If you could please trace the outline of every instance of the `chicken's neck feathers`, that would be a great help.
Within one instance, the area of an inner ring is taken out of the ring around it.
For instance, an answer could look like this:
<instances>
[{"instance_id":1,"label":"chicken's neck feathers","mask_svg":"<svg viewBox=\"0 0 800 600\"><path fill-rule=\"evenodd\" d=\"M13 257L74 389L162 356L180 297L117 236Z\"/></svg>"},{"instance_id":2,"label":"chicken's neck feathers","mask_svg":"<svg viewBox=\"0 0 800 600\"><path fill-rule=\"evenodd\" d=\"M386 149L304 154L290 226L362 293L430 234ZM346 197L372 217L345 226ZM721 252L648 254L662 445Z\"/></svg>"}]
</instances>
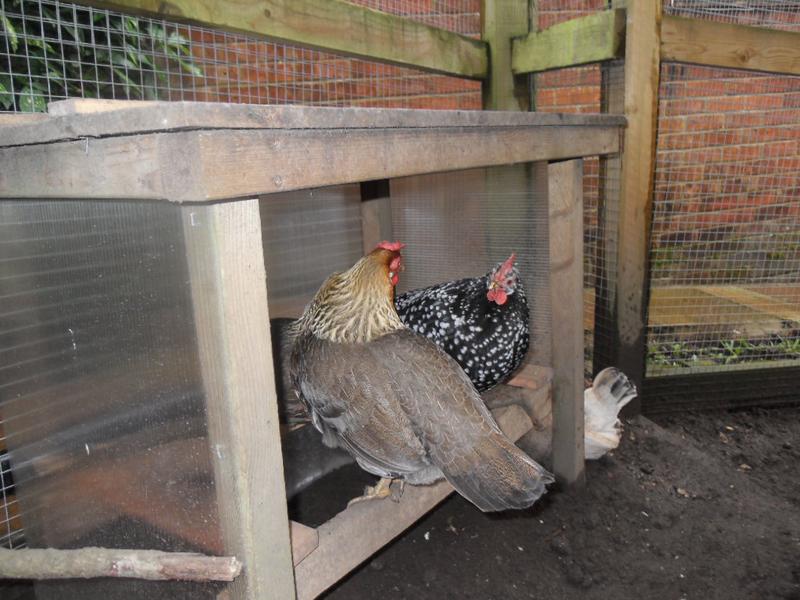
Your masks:
<instances>
[{"instance_id":1,"label":"chicken's neck feathers","mask_svg":"<svg viewBox=\"0 0 800 600\"><path fill-rule=\"evenodd\" d=\"M384 267L364 258L347 271L331 275L317 293L296 324L294 333L308 332L321 339L339 343L366 343L390 333L406 328L398 316L394 306L393 289Z\"/></svg>"}]
</instances>

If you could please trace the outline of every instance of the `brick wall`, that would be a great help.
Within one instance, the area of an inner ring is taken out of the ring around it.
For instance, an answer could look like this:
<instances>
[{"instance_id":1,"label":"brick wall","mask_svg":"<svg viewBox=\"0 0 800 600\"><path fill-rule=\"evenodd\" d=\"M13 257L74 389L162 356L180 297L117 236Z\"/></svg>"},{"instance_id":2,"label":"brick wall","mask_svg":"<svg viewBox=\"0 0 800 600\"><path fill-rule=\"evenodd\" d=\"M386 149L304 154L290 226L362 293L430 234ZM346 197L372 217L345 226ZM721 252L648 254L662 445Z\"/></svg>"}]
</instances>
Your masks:
<instances>
[{"instance_id":1,"label":"brick wall","mask_svg":"<svg viewBox=\"0 0 800 600\"><path fill-rule=\"evenodd\" d=\"M182 99L216 101L397 108L460 109L481 109L480 83L367 61L343 58L332 54L266 42L228 43L226 34L189 30L193 43L193 53L204 65L204 78L186 78L180 87ZM407 18L477 37L480 31L480 0L357 0L357 4L401 15Z\"/></svg>"}]
</instances>

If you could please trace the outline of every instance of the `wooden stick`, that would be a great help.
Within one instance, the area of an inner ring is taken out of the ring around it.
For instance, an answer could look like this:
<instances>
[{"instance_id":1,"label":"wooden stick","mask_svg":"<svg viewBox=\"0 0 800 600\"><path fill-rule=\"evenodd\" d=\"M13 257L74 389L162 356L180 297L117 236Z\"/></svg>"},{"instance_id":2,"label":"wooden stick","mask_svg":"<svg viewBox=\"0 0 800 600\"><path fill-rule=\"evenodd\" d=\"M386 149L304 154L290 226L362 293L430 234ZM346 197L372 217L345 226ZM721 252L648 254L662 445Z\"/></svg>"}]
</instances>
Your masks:
<instances>
[{"instance_id":1,"label":"wooden stick","mask_svg":"<svg viewBox=\"0 0 800 600\"><path fill-rule=\"evenodd\" d=\"M242 565L235 557L208 556L195 553L86 547L72 550L51 549L0 549L0 579L54 579L107 577L158 580L212 581L232 581L241 573Z\"/></svg>"}]
</instances>

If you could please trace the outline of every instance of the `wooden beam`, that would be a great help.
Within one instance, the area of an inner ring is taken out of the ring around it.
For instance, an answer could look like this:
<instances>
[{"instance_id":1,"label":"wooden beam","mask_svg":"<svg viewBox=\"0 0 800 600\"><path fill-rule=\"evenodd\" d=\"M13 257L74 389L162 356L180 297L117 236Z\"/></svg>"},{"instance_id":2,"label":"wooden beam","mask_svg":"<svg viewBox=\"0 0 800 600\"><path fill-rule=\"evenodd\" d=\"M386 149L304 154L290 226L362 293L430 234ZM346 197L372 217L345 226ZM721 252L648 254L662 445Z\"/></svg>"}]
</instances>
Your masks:
<instances>
[{"instance_id":1,"label":"wooden beam","mask_svg":"<svg viewBox=\"0 0 800 600\"><path fill-rule=\"evenodd\" d=\"M776 317L781 320L792 321L800 323L800 305L781 300L756 291L737 286L710 286L698 286L699 290L707 294L730 301L748 308L755 312Z\"/></svg>"},{"instance_id":2,"label":"wooden beam","mask_svg":"<svg viewBox=\"0 0 800 600\"><path fill-rule=\"evenodd\" d=\"M206 403L209 434L223 541L227 552L242 560L245 570L232 586L232 599L294 598L292 555L285 492L268 312L258 199L188 208L183 210L187 258L198 348Z\"/></svg>"},{"instance_id":3,"label":"wooden beam","mask_svg":"<svg viewBox=\"0 0 800 600\"><path fill-rule=\"evenodd\" d=\"M304 525L294 521L290 521L290 534L292 546L292 553L293 565L296 566L318 547L319 543L319 535L316 529Z\"/></svg>"},{"instance_id":4,"label":"wooden beam","mask_svg":"<svg viewBox=\"0 0 800 600\"><path fill-rule=\"evenodd\" d=\"M295 570L298 600L309 600L317 597L358 565L387 544L447 497L454 491L449 483L443 481L432 485L420 486L407 485L399 502L380 500L354 504L316 529L319 534L319 546L297 565ZM519 406L512 406L499 409L493 413L502 430L510 439L515 440L531 428L531 421Z\"/></svg>"},{"instance_id":5,"label":"wooden beam","mask_svg":"<svg viewBox=\"0 0 800 600\"><path fill-rule=\"evenodd\" d=\"M534 31L512 41L512 69L515 74L538 72L558 68L568 67L620 58L624 50L625 9L611 9L564 22L541 31Z\"/></svg>"},{"instance_id":6,"label":"wooden beam","mask_svg":"<svg viewBox=\"0 0 800 600\"><path fill-rule=\"evenodd\" d=\"M488 76L484 81L482 87L484 110L517 110L529 111L531 103L526 79L515 78L511 68L511 41L514 37L527 34L529 30L529 13L528 0L483 0L481 10L481 24L482 38L488 45L489 59L491 67Z\"/></svg>"},{"instance_id":7,"label":"wooden beam","mask_svg":"<svg viewBox=\"0 0 800 600\"><path fill-rule=\"evenodd\" d=\"M549 186L550 244L550 285L552 316L553 411L553 470L558 479L569 484L584 482L584 390L583 379L584 365L583 302L583 160L574 160L549 165Z\"/></svg>"},{"instance_id":8,"label":"wooden beam","mask_svg":"<svg viewBox=\"0 0 800 600\"><path fill-rule=\"evenodd\" d=\"M275 129L184 131L113 137L0 149L0 198L148 199L175 202L204 202L361 181L488 166L612 153L619 149L619 128L571 126L535 127L516 126L493 129L449 127L340 130L283 130ZM58 174L58 177L42 177L42 173Z\"/></svg>"},{"instance_id":9,"label":"wooden beam","mask_svg":"<svg viewBox=\"0 0 800 600\"><path fill-rule=\"evenodd\" d=\"M614 296L616 321L614 334L618 353L611 360L641 389L645 370L648 291L648 261L653 189L660 68L660 38L661 0L638 0L630 4L627 14L626 37L624 108L629 125L624 133L624 149L620 187L617 257L618 273ZM635 398L624 411L630 414L640 411L640 402Z\"/></svg>"},{"instance_id":10,"label":"wooden beam","mask_svg":"<svg viewBox=\"0 0 800 600\"><path fill-rule=\"evenodd\" d=\"M22 124L23 119L13 119L3 130L0 147L8 147L138 134L195 130L267 129L272 130L318 130L399 128L406 129L450 127L472 128L479 127L553 126L576 125L613 127L625 124L625 118L594 114L573 114L432 110L341 108L184 102L104 101L79 99L51 103L49 115L36 114L38 122Z\"/></svg>"},{"instance_id":11,"label":"wooden beam","mask_svg":"<svg viewBox=\"0 0 800 600\"><path fill-rule=\"evenodd\" d=\"M660 49L662 60L705 65L726 68L752 70L793 75L800 75L800 32L779 30L666 15L662 19Z\"/></svg>"},{"instance_id":12,"label":"wooden beam","mask_svg":"<svg viewBox=\"0 0 800 600\"><path fill-rule=\"evenodd\" d=\"M266 37L271 39L356 57L472 79L483 79L488 73L488 55L486 46L481 41L394 15L360 6L341 0L169 0L86 0L79 3L209 26L218 29Z\"/></svg>"},{"instance_id":13,"label":"wooden beam","mask_svg":"<svg viewBox=\"0 0 800 600\"><path fill-rule=\"evenodd\" d=\"M645 415L668 414L678 414L685 415L687 411L738 409L750 407L798 406L797 383L800 379L800 367L794 365L777 367L773 365L768 368L721 369L706 373L701 373L648 377L644 382L642 411Z\"/></svg>"}]
</instances>

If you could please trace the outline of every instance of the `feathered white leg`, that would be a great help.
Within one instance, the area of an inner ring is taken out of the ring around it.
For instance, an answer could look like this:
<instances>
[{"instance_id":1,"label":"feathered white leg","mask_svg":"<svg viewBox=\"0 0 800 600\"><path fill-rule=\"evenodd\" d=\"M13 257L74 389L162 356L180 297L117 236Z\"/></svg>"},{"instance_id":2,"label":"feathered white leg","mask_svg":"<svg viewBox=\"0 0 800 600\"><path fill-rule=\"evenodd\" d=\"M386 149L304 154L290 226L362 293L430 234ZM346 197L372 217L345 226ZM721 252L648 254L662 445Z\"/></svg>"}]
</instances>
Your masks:
<instances>
[{"instance_id":1,"label":"feathered white leg","mask_svg":"<svg viewBox=\"0 0 800 600\"><path fill-rule=\"evenodd\" d=\"M621 409L637 395L637 389L622 372L615 368L609 367L600 372L594 379L592 387L585 390L584 401L585 425L585 459L590 460L598 459L619 446L622 429L618 416Z\"/></svg>"}]
</instances>

